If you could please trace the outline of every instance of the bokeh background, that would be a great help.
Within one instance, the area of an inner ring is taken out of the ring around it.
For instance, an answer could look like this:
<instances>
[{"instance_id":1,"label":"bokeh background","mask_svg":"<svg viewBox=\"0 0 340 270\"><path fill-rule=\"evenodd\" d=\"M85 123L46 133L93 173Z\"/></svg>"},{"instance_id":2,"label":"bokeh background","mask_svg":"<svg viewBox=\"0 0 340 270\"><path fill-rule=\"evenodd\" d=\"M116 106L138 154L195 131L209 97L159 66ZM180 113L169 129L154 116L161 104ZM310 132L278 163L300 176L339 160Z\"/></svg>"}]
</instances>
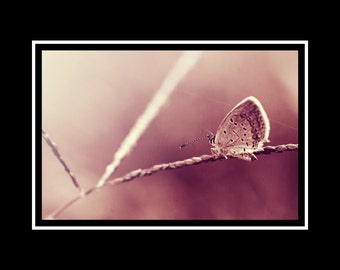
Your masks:
<instances>
[{"instance_id":1,"label":"bokeh background","mask_svg":"<svg viewBox=\"0 0 340 270\"><path fill-rule=\"evenodd\" d=\"M57 145L60 152L84 189L95 185L121 143L133 125L180 56L181 51L43 51L42 60L42 126ZM207 140L196 142L180 150L179 146L189 140L206 135L201 129L210 130L215 133L220 122L235 105L247 96L253 95L259 99L268 115L271 126L269 145L274 145L298 142L298 51L204 51L198 63L178 85L129 156L124 159L112 176L118 177L138 168L148 168L156 164L171 162L210 153L210 146ZM281 220L298 218L298 152L285 152L280 154L260 155L258 161L248 162L234 159L203 164L172 170L164 171L123 184L104 188L77 202L59 215L58 219L127 219L216 220ZM42 218L78 195L78 190L73 186L69 177L42 138Z\"/></svg>"}]
</instances>

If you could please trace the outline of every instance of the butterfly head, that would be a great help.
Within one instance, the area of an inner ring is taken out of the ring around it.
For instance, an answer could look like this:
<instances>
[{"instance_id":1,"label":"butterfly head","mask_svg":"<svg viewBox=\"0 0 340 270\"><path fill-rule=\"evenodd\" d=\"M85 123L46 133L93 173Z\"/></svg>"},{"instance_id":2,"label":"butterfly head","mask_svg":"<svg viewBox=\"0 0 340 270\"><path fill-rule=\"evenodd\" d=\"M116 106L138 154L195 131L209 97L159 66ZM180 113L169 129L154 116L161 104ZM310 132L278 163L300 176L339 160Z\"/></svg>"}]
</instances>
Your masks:
<instances>
[{"instance_id":1,"label":"butterfly head","mask_svg":"<svg viewBox=\"0 0 340 270\"><path fill-rule=\"evenodd\" d=\"M213 145L215 142L215 136L212 132L211 134L207 134L207 138L208 138L210 144Z\"/></svg>"}]
</instances>

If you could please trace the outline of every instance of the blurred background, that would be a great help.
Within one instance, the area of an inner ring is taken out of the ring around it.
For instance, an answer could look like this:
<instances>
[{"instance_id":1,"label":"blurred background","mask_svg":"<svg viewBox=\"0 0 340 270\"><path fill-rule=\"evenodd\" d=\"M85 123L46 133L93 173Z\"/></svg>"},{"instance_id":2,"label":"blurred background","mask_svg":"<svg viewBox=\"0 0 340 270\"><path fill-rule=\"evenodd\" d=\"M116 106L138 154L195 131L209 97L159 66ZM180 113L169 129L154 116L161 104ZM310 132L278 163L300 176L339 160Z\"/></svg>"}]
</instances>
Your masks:
<instances>
[{"instance_id":1,"label":"blurred background","mask_svg":"<svg viewBox=\"0 0 340 270\"><path fill-rule=\"evenodd\" d=\"M44 51L42 58L42 126L56 144L60 152L83 188L87 189L95 185L121 143L182 53L181 51ZM268 115L271 127L268 145L298 143L298 51L204 51L198 63L179 84L130 154L122 162L112 177L119 177L133 170L211 153L208 140L202 140L179 150L180 145L192 139L207 135L202 129L210 130L215 133L219 124L228 112L245 97L252 95L259 99ZM255 220L298 219L298 151L258 156L258 161L248 162L233 159L164 171L123 184L104 188L77 202L59 215L57 219L196 219ZM79 194L69 177L44 140L42 138L42 218Z\"/></svg>"}]
</instances>

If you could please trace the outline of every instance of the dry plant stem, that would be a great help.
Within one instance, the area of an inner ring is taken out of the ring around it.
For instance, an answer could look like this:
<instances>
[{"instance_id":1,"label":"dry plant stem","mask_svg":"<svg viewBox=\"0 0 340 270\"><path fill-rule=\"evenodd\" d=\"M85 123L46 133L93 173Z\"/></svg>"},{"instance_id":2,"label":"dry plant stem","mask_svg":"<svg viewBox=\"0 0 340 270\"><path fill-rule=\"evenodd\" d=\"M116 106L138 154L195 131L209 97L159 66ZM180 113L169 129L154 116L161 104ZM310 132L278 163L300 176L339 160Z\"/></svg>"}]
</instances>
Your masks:
<instances>
[{"instance_id":1,"label":"dry plant stem","mask_svg":"<svg viewBox=\"0 0 340 270\"><path fill-rule=\"evenodd\" d=\"M194 157L184 160L161 164L155 165L149 168L145 169L138 169L131 172L121 177L106 181L104 186L110 186L121 183L127 182L137 178L149 175L165 170L176 169L188 166L195 165L206 162L221 160L226 160L225 157L218 156L214 155L203 155L199 157ZM254 152L255 155L277 153L281 153L285 151L298 151L298 144L284 144L286 145L268 146L264 147ZM101 189L101 187L96 186L87 190L83 195L81 194L73 199L63 206L56 210L44 219L54 219L61 213L70 206L80 199L92 193ZM232 156L228 156L228 159L236 158Z\"/></svg>"},{"instance_id":2,"label":"dry plant stem","mask_svg":"<svg viewBox=\"0 0 340 270\"><path fill-rule=\"evenodd\" d=\"M45 131L46 130L42 129L42 136L50 147L52 151L64 168L70 177L74 185L79 191L81 194L83 191L74 175L69 168L66 163L62 158L57 148L57 147L56 143L51 140L48 135Z\"/></svg>"},{"instance_id":3,"label":"dry plant stem","mask_svg":"<svg viewBox=\"0 0 340 270\"><path fill-rule=\"evenodd\" d=\"M160 87L147 105L145 110L139 117L127 135L114 155L111 163L107 166L105 171L99 180L97 185L98 187L103 186L124 158L130 153L137 142L152 121L157 115L160 109L167 100L169 96L176 88L178 84L195 65L200 58L202 52L198 51L187 51L182 54L168 74Z\"/></svg>"},{"instance_id":4,"label":"dry plant stem","mask_svg":"<svg viewBox=\"0 0 340 270\"><path fill-rule=\"evenodd\" d=\"M92 187L90 188L84 192L82 192L76 197L71 200L67 203L61 207L57 209L50 214L44 219L48 220L52 220L56 218L56 217L70 206L75 203L75 202L88 195L95 191L97 191L101 188L97 187Z\"/></svg>"},{"instance_id":5,"label":"dry plant stem","mask_svg":"<svg viewBox=\"0 0 340 270\"><path fill-rule=\"evenodd\" d=\"M133 180L134 178L141 177L154 174L155 173L163 170L167 170L179 168L194 165L200 164L201 163L214 161L219 160L223 160L227 159L223 156L209 155L203 155L199 157L193 157L185 160L168 163L160 164L147 169L138 169L131 172L122 177L117 178L107 181L107 185L114 184L120 182L124 182ZM298 144L285 144L287 145L267 146L254 152L255 155L275 153L280 153L286 151L291 151L298 150ZM233 159L236 157L228 156L228 159Z\"/></svg>"}]
</instances>

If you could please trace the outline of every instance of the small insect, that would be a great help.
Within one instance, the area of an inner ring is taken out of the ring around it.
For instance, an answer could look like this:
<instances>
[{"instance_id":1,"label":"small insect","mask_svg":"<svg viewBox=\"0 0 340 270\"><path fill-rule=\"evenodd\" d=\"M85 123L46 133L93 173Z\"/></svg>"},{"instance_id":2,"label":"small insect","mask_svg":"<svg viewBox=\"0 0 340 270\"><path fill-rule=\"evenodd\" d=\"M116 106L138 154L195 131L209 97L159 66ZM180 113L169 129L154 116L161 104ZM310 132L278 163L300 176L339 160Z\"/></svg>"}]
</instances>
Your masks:
<instances>
[{"instance_id":1,"label":"small insect","mask_svg":"<svg viewBox=\"0 0 340 270\"><path fill-rule=\"evenodd\" d=\"M252 96L249 96L236 105L226 116L222 121L217 129L215 137L214 135L208 135L209 141L213 147L211 149L212 153L227 158L228 155L237 158L248 161L258 160L257 159L253 152L262 148L263 147L263 143L268 142L270 127L269 120L259 100Z\"/></svg>"}]
</instances>

